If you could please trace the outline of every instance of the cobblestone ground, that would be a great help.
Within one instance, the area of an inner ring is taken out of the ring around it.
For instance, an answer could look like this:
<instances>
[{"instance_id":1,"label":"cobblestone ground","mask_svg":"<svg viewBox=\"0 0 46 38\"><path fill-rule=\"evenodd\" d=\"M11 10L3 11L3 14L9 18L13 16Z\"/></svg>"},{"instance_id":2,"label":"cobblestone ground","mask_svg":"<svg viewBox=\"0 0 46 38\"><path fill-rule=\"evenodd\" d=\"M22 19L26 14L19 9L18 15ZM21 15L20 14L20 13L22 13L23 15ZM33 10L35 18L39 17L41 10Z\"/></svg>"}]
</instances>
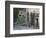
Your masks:
<instances>
[{"instance_id":1,"label":"cobblestone ground","mask_svg":"<svg viewBox=\"0 0 46 38\"><path fill-rule=\"evenodd\" d=\"M33 26L29 25L31 26L27 26L26 24L24 25L14 25L13 30L17 30L28 29L38 29L38 26L37 28Z\"/></svg>"}]
</instances>

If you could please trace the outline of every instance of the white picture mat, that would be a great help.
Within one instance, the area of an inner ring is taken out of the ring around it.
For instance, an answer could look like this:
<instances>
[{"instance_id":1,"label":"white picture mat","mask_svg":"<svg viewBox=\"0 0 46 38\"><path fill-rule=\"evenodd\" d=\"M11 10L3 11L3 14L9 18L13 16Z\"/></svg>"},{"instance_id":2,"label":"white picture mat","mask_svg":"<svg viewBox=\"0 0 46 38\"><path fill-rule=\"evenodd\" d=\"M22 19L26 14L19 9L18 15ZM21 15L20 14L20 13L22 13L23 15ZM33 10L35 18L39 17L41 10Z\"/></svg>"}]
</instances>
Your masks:
<instances>
[{"instance_id":1,"label":"white picture mat","mask_svg":"<svg viewBox=\"0 0 46 38\"><path fill-rule=\"evenodd\" d=\"M42 24L43 20L42 19L42 14L43 16L42 11L42 6L30 5L22 5L14 4L10 4L10 34L17 34L28 33L38 33L42 32L42 26L43 28ZM39 20L40 26L39 24L40 29L34 29L22 30L13 30L13 8L39 8L40 10L40 15L39 19L41 20Z\"/></svg>"}]
</instances>

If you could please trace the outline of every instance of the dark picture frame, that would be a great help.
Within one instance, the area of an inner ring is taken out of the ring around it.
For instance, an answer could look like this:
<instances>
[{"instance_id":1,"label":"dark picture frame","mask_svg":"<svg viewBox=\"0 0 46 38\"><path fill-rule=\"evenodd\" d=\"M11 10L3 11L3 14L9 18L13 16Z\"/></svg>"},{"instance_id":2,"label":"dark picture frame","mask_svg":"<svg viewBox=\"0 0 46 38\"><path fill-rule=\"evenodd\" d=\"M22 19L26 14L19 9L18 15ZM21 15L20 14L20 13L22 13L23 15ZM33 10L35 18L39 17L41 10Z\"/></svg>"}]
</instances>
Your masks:
<instances>
[{"instance_id":1,"label":"dark picture frame","mask_svg":"<svg viewBox=\"0 0 46 38\"><path fill-rule=\"evenodd\" d=\"M45 4L43 3L31 2L26 2L14 1L5 1L5 37L12 37L23 36L27 36L31 35L29 36L36 35L44 35L45 33ZM43 10L42 9L43 14L42 18L43 16L42 20L43 19L42 25L43 25L42 29L43 28L42 30L44 30L40 33L28 33L22 34L24 33L20 34L10 34L10 4L15 4L28 5L35 5L42 6Z\"/></svg>"}]
</instances>

